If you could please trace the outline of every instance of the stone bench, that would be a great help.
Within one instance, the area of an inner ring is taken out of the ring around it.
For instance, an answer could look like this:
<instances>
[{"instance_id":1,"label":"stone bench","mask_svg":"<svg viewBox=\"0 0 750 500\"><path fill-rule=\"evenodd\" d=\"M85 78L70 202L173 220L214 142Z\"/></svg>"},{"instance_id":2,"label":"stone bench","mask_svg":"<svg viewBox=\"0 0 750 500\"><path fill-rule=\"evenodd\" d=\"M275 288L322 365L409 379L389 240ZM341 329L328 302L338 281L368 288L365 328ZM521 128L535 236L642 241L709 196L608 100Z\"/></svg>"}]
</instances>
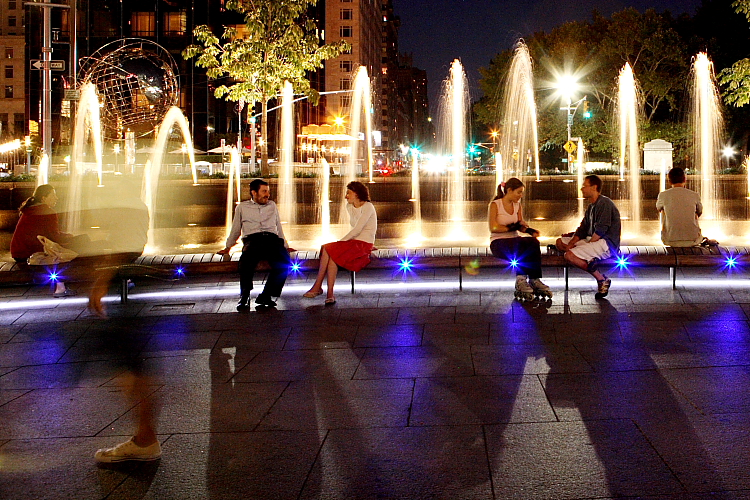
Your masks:
<instances>
[{"instance_id":1,"label":"stone bench","mask_svg":"<svg viewBox=\"0 0 750 500\"><path fill-rule=\"evenodd\" d=\"M677 248L658 246L622 246L619 255L602 262L602 266L613 268L664 267L669 269L672 288L676 288L676 272L677 268L715 267L720 269L750 263L750 247L728 247L722 246ZM462 290L464 277L475 269L509 267L510 263L495 258L487 247L449 247L445 248L403 249L374 249L368 269L412 270L417 269L456 269L460 290ZM122 266L119 273L121 301L127 302L127 280L147 276L163 279L179 279L185 276L212 274L229 274L237 272L240 252L231 255L205 254L151 255L140 256L132 265ZM0 267L0 285L38 284L49 282L50 269L43 266L30 266L13 262L1 262ZM317 271L319 264L319 251L297 251L292 253L293 271ZM566 291L568 288L570 267L560 252L542 248L542 267L563 268ZM75 279L86 279L86 266L76 266L74 261L59 267L79 268L75 274ZM355 272L350 272L351 293L355 293ZM270 266L265 262L260 262L256 271L268 271Z\"/></svg>"}]
</instances>

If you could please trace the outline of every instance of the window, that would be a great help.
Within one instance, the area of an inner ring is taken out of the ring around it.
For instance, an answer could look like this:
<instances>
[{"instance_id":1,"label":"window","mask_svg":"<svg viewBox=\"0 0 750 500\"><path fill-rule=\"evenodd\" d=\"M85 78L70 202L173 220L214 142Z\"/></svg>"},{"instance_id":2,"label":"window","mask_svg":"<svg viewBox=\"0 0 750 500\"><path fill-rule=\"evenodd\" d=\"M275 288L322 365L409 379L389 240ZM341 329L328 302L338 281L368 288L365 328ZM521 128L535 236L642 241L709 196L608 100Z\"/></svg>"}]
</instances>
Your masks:
<instances>
[{"instance_id":1,"label":"window","mask_svg":"<svg viewBox=\"0 0 750 500\"><path fill-rule=\"evenodd\" d=\"M340 79L340 83L339 88L341 90L350 90L351 88L351 80L347 78L345 79Z\"/></svg>"},{"instance_id":2,"label":"window","mask_svg":"<svg viewBox=\"0 0 750 500\"><path fill-rule=\"evenodd\" d=\"M9 0L8 3L8 8L9 10L13 10L17 9L17 4L16 0Z\"/></svg>"},{"instance_id":3,"label":"window","mask_svg":"<svg viewBox=\"0 0 750 500\"><path fill-rule=\"evenodd\" d=\"M11 85L7 85L9 86L5 86L5 98L13 98L13 86Z\"/></svg>"},{"instance_id":4,"label":"window","mask_svg":"<svg viewBox=\"0 0 750 500\"><path fill-rule=\"evenodd\" d=\"M340 37L345 38L352 37L352 26L341 26L340 29Z\"/></svg>"},{"instance_id":5,"label":"window","mask_svg":"<svg viewBox=\"0 0 750 500\"><path fill-rule=\"evenodd\" d=\"M176 35L185 35L187 28L187 18L185 10L177 12L168 12L164 14L164 30L165 34Z\"/></svg>"},{"instance_id":6,"label":"window","mask_svg":"<svg viewBox=\"0 0 750 500\"><path fill-rule=\"evenodd\" d=\"M5 50L5 57L8 59L12 59L14 55L14 49L11 47L6 47Z\"/></svg>"},{"instance_id":7,"label":"window","mask_svg":"<svg viewBox=\"0 0 750 500\"><path fill-rule=\"evenodd\" d=\"M347 95L343 96L340 96L340 102L341 108L349 108L351 105L351 96Z\"/></svg>"},{"instance_id":8,"label":"window","mask_svg":"<svg viewBox=\"0 0 750 500\"><path fill-rule=\"evenodd\" d=\"M343 20L352 20L353 18L353 13L352 9L341 9L340 12L340 19Z\"/></svg>"},{"instance_id":9,"label":"window","mask_svg":"<svg viewBox=\"0 0 750 500\"><path fill-rule=\"evenodd\" d=\"M10 79L14 78L14 67L11 65L6 65L5 68L5 77L6 79Z\"/></svg>"},{"instance_id":10,"label":"window","mask_svg":"<svg viewBox=\"0 0 750 500\"><path fill-rule=\"evenodd\" d=\"M341 3L350 3L353 1L351 0L341 0Z\"/></svg>"},{"instance_id":11,"label":"window","mask_svg":"<svg viewBox=\"0 0 750 500\"><path fill-rule=\"evenodd\" d=\"M9 16L8 19L8 26L12 27L16 27L17 25L17 20L16 16Z\"/></svg>"},{"instance_id":12,"label":"window","mask_svg":"<svg viewBox=\"0 0 750 500\"><path fill-rule=\"evenodd\" d=\"M155 12L133 12L131 18L131 31L132 35L147 36L155 36Z\"/></svg>"},{"instance_id":13,"label":"window","mask_svg":"<svg viewBox=\"0 0 750 500\"><path fill-rule=\"evenodd\" d=\"M25 117L24 113L14 113L14 134L18 135L24 132L25 124Z\"/></svg>"},{"instance_id":14,"label":"window","mask_svg":"<svg viewBox=\"0 0 750 500\"><path fill-rule=\"evenodd\" d=\"M340 67L341 71L347 72L351 72L353 68L353 64L351 60L343 60L341 61L340 62Z\"/></svg>"}]
</instances>

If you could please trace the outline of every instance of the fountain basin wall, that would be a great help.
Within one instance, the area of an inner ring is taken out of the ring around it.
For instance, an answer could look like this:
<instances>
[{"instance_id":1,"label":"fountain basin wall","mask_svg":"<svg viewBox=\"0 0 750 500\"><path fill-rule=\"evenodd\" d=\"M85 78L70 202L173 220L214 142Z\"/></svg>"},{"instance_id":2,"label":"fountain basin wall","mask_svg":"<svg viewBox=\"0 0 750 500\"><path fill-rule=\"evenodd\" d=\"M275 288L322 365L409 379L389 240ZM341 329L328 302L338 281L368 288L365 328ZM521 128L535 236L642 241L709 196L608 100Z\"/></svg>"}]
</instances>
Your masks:
<instances>
[{"instance_id":1,"label":"fountain basin wall","mask_svg":"<svg viewBox=\"0 0 750 500\"><path fill-rule=\"evenodd\" d=\"M203 179L197 187L187 180L162 179L160 183L157 204L156 227L169 228L224 226L227 179ZM541 182L535 182L534 178L523 176L527 191L524 197L524 214L527 219L566 220L578 217L578 195L576 182L568 176L542 177ZM411 179L404 177L388 177L368 185L381 223L410 222L413 217L413 203L409 201L411 197ZM720 220L749 220L746 175L723 175L716 183ZM486 217L488 203L494 196L496 187L492 176L477 176L466 179L465 202L467 220L482 222ZM0 183L0 231L12 231L18 219L17 207L32 194L35 186L30 182ZM420 180L421 210L423 219L428 222L440 222L446 202L442 201L447 186L444 178L424 175ZM318 179L295 179L297 222L301 225L320 223ZM641 214L643 220L658 220L654 204L659 191L659 176L643 176L641 180L642 194ZM628 181L620 181L617 176L602 176L604 183L603 193L619 203L622 216L627 218ZM107 191L96 187L96 181L87 179L83 188L84 206L98 206L97 197L110 195ZM340 178L332 178L330 191L332 219L337 221L340 202L345 189ZM68 185L64 180L53 182L60 198L58 208L65 206ZM249 197L249 179L242 179L242 199ZM698 176L688 176L688 187L697 189L699 181ZM276 179L270 179L272 197L276 196Z\"/></svg>"}]
</instances>

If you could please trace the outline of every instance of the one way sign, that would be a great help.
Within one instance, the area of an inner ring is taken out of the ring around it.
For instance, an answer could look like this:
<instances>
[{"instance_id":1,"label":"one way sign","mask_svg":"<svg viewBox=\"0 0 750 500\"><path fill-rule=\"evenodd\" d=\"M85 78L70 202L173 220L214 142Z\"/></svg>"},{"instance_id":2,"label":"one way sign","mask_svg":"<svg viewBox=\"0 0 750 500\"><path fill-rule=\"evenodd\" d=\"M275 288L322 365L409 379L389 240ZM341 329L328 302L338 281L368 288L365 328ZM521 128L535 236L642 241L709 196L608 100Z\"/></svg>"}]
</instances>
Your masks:
<instances>
[{"instance_id":1,"label":"one way sign","mask_svg":"<svg viewBox=\"0 0 750 500\"><path fill-rule=\"evenodd\" d=\"M65 71L65 60L51 60L49 63L49 69L53 71ZM30 60L30 68L33 70L41 70L45 69L45 61L41 60Z\"/></svg>"}]
</instances>

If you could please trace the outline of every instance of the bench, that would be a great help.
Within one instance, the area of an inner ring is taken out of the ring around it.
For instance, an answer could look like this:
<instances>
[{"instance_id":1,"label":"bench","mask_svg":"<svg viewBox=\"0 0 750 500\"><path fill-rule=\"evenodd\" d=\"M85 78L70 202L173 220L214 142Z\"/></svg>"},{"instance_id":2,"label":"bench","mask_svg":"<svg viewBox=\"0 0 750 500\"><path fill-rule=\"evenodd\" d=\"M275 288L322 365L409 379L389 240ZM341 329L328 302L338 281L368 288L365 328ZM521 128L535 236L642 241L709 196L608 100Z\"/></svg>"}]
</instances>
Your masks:
<instances>
[{"instance_id":1,"label":"bench","mask_svg":"<svg viewBox=\"0 0 750 500\"><path fill-rule=\"evenodd\" d=\"M681 268L733 268L750 262L750 247L729 247L721 246L678 248L658 246L621 246L619 255L601 262L603 267L618 268L660 267L669 269L673 289L676 288L676 269ZM481 268L509 267L510 263L499 260L492 255L488 247L453 247L447 248L399 249L379 249L373 251L368 269L410 270L415 269L456 269L459 289L463 290L464 275ZM187 275L226 274L237 273L240 252L230 255L204 254L154 255L141 256L131 265L122 266L118 274L121 302L128 302L127 280L145 276L156 277L160 279L179 279ZM38 284L49 282L49 269L4 261L0 266L0 285L21 284ZM292 254L293 271L316 272L319 265L319 251L297 251ZM566 291L568 291L570 266L559 251L542 248L542 267L563 268ZM270 269L266 262L260 262L256 270L262 272ZM355 272L350 272L351 293L355 291Z\"/></svg>"}]
</instances>

